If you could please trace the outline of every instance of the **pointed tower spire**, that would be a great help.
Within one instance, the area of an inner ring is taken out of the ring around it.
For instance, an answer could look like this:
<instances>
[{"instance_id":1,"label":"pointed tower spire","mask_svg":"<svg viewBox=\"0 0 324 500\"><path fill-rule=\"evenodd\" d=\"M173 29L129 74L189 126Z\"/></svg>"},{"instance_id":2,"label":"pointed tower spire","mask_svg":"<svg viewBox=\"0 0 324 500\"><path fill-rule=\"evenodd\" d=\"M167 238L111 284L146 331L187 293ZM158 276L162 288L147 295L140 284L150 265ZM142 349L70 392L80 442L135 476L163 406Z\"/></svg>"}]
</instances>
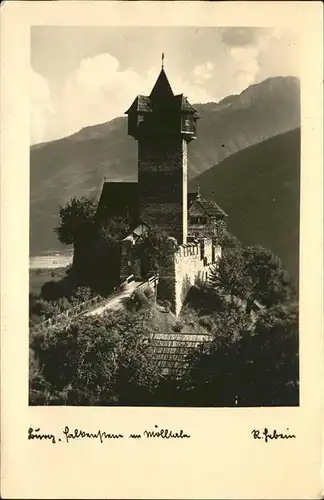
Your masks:
<instances>
[{"instance_id":1,"label":"pointed tower spire","mask_svg":"<svg viewBox=\"0 0 324 500\"><path fill-rule=\"evenodd\" d=\"M165 72L164 69L164 53L162 53L161 62L161 69L160 73L152 90L150 96L152 98L164 99L168 97L173 97L174 95L172 89Z\"/></svg>"}]
</instances>

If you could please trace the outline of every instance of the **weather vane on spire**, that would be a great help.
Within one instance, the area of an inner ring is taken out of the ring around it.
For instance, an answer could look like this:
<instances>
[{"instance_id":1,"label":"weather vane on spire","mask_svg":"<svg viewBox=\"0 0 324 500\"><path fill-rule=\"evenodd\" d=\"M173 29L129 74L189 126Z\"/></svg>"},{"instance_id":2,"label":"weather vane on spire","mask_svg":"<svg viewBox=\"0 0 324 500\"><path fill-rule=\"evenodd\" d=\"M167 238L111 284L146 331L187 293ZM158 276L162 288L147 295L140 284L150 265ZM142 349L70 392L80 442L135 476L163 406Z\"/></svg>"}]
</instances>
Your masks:
<instances>
[{"instance_id":1,"label":"weather vane on spire","mask_svg":"<svg viewBox=\"0 0 324 500\"><path fill-rule=\"evenodd\" d=\"M161 66L163 70L164 67L164 52L162 52L162 63Z\"/></svg>"}]
</instances>

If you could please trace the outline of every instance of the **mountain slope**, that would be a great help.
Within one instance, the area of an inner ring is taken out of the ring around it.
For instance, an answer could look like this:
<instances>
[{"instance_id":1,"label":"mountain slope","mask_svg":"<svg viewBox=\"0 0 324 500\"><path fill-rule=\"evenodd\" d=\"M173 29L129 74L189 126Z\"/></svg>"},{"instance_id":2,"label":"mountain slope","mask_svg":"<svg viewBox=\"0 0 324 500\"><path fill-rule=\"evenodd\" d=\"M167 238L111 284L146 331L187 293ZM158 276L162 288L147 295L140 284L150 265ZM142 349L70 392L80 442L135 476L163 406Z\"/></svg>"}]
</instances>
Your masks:
<instances>
[{"instance_id":1,"label":"mountain slope","mask_svg":"<svg viewBox=\"0 0 324 500\"><path fill-rule=\"evenodd\" d=\"M270 249L279 256L294 282L298 287L299 249L299 228L300 156L300 128L269 139L263 142L245 149L231 156L202 174L189 183L189 189L194 190L198 182L203 195L215 200L228 214L228 229L240 239L244 244L260 244Z\"/></svg>"},{"instance_id":2,"label":"mountain slope","mask_svg":"<svg viewBox=\"0 0 324 500\"><path fill-rule=\"evenodd\" d=\"M36 254L45 250L61 248L52 229L58 224L58 211L59 205L66 202L70 197L91 194L98 196L101 191L103 178L116 181L132 181L137 179L137 142L128 136L126 118L117 118L109 122L85 128L71 136L58 140L33 146L30 152L30 218L31 222L30 241L30 253ZM198 139L188 147L189 178L193 178L230 155L244 148L280 133L296 128L300 125L299 96L299 81L292 77L279 77L268 79L243 91L240 95L228 97L218 103L209 103L202 105L195 105L201 117L198 124Z\"/></svg>"}]
</instances>

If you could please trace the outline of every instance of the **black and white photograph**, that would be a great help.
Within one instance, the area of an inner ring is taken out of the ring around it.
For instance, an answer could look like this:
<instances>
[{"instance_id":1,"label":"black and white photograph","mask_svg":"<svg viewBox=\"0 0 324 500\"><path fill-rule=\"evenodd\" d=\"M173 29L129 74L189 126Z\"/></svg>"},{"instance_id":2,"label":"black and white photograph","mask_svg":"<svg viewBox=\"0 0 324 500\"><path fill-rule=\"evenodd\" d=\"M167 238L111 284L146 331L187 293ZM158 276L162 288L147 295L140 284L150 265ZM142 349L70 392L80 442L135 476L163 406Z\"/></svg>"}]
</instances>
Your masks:
<instances>
[{"instance_id":1,"label":"black and white photograph","mask_svg":"<svg viewBox=\"0 0 324 500\"><path fill-rule=\"evenodd\" d=\"M323 497L323 206L323 40L322 6L318 2L102 1L11 1L1 6L0 148L1 152L1 497L12 499L74 498L131 499L298 499Z\"/></svg>"},{"instance_id":2,"label":"black and white photograph","mask_svg":"<svg viewBox=\"0 0 324 500\"><path fill-rule=\"evenodd\" d=\"M48 26L31 27L30 65L31 69L29 320L29 405L215 407L299 406L299 266L300 182L300 46L296 34L289 29L256 27L182 27Z\"/></svg>"}]
</instances>

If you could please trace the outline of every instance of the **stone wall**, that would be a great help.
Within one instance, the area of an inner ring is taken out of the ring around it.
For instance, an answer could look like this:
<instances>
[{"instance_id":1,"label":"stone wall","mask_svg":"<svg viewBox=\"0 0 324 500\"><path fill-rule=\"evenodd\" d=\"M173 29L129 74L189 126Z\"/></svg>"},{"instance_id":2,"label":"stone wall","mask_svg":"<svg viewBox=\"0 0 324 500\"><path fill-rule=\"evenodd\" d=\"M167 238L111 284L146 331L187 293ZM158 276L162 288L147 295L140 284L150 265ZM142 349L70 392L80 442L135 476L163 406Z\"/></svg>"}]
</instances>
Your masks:
<instances>
[{"instance_id":1,"label":"stone wall","mask_svg":"<svg viewBox=\"0 0 324 500\"><path fill-rule=\"evenodd\" d=\"M211 239L205 239L198 242L188 243L180 246L175 256L171 265L161 270L160 283L160 289L159 298L167 299L171 302L173 312L177 315L179 314L188 292L191 287L196 284L203 281L207 281L210 270L213 265L221 256L221 246L214 246Z\"/></svg>"},{"instance_id":2,"label":"stone wall","mask_svg":"<svg viewBox=\"0 0 324 500\"><path fill-rule=\"evenodd\" d=\"M175 237L180 244L186 242L187 234L187 143L179 136L167 136L143 138L138 141L138 180L140 215L141 219L152 227L161 227L171 236Z\"/></svg>"}]
</instances>

